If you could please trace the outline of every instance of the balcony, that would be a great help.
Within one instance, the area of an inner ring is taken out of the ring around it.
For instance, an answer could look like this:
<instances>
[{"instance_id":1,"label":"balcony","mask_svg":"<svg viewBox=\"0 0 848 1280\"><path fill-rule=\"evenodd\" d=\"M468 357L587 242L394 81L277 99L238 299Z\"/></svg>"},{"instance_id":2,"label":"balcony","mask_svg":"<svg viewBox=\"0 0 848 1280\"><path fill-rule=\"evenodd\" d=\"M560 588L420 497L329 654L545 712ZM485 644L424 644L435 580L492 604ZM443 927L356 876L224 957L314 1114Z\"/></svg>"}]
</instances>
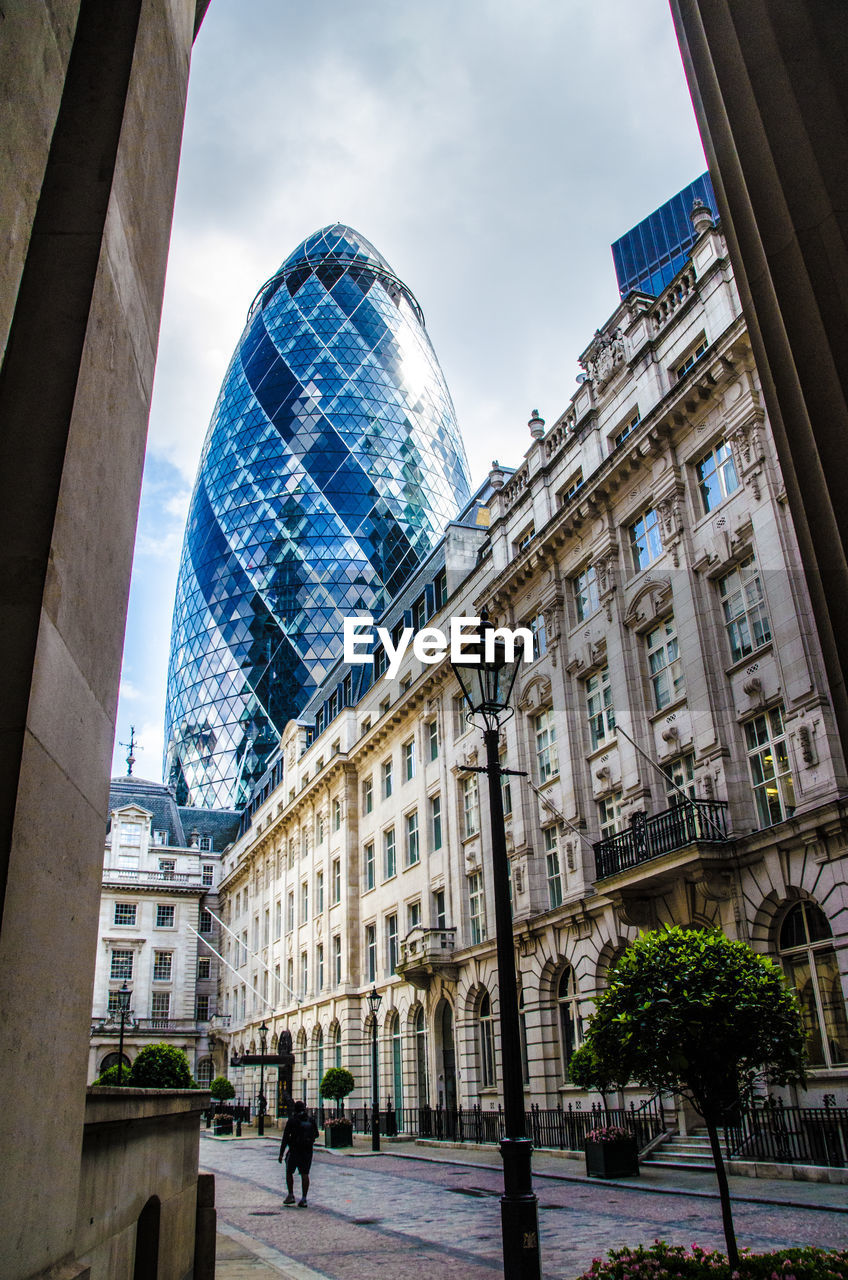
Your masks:
<instances>
[{"instance_id":1,"label":"balcony","mask_svg":"<svg viewBox=\"0 0 848 1280\"><path fill-rule=\"evenodd\" d=\"M415 987L426 991L433 976L438 973L449 979L456 979L458 971L454 958L456 928L426 928L417 925L401 943L401 957L396 967L396 972Z\"/></svg>"},{"instance_id":2,"label":"balcony","mask_svg":"<svg viewBox=\"0 0 848 1280\"><path fill-rule=\"evenodd\" d=\"M193 874L164 871L142 870L134 868L104 868L103 880L106 885L128 885L175 888L204 892L208 891L209 886L203 884L200 873Z\"/></svg>"},{"instance_id":3,"label":"balcony","mask_svg":"<svg viewBox=\"0 0 848 1280\"><path fill-rule=\"evenodd\" d=\"M194 1018L177 1018L166 1016L139 1018L131 1017L127 1019L125 1027L125 1038L166 1033L183 1035L202 1034L201 1028ZM119 1019L114 1015L93 1019L90 1032L90 1036L119 1036Z\"/></svg>"},{"instance_id":4,"label":"balcony","mask_svg":"<svg viewBox=\"0 0 848 1280\"><path fill-rule=\"evenodd\" d=\"M621 874L672 853L690 848L694 845L724 845L728 843L726 814L727 806L722 802L692 800L651 816L640 813L633 816L629 829L594 844L596 880L600 881Z\"/></svg>"}]
</instances>

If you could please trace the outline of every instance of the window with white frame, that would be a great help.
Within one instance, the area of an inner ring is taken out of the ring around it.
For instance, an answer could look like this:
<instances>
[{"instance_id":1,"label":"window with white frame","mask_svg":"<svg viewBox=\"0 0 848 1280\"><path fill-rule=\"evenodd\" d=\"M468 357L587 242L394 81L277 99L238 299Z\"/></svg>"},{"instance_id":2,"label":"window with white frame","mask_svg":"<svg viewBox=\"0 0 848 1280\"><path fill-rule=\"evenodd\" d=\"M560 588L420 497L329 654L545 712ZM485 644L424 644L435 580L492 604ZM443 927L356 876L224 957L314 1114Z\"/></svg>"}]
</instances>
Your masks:
<instances>
[{"instance_id":1,"label":"window with white frame","mask_svg":"<svg viewBox=\"0 0 848 1280\"><path fill-rule=\"evenodd\" d=\"M467 707L463 694L458 694L453 696L452 703L453 737L458 738L467 732L470 727L466 717Z\"/></svg>"},{"instance_id":2,"label":"window with white frame","mask_svg":"<svg viewBox=\"0 0 848 1280\"><path fill-rule=\"evenodd\" d=\"M137 904L133 903L124 903L116 902L114 905L114 924L135 926L137 918Z\"/></svg>"},{"instance_id":3,"label":"window with white frame","mask_svg":"<svg viewBox=\"0 0 848 1280\"><path fill-rule=\"evenodd\" d=\"M647 634L645 640L651 688L655 710L661 710L683 696L684 690L683 672L674 617L669 615Z\"/></svg>"},{"instance_id":4,"label":"window with white frame","mask_svg":"<svg viewBox=\"0 0 848 1280\"><path fill-rule=\"evenodd\" d=\"M214 864L203 864L202 869L202 883L204 887L212 887L214 882Z\"/></svg>"},{"instance_id":5,"label":"window with white frame","mask_svg":"<svg viewBox=\"0 0 848 1280\"><path fill-rule=\"evenodd\" d=\"M794 784L789 760L782 707L775 707L746 722L744 727L749 766L760 827L767 827L791 817L795 810Z\"/></svg>"},{"instance_id":6,"label":"window with white frame","mask_svg":"<svg viewBox=\"0 0 848 1280\"><path fill-rule=\"evenodd\" d=\"M309 888L308 881L304 880L301 884L300 889L300 923L303 924L307 923L309 918Z\"/></svg>"},{"instance_id":7,"label":"window with white frame","mask_svg":"<svg viewBox=\"0 0 848 1280\"><path fill-rule=\"evenodd\" d=\"M141 842L142 827L140 823L134 822L121 822L119 831L120 837L120 844L127 846L140 846Z\"/></svg>"},{"instance_id":8,"label":"window with white frame","mask_svg":"<svg viewBox=\"0 0 848 1280\"><path fill-rule=\"evenodd\" d=\"M433 912L433 924L435 928L446 928L446 898L444 889L439 889L434 891L432 896Z\"/></svg>"},{"instance_id":9,"label":"window with white frame","mask_svg":"<svg viewBox=\"0 0 848 1280\"><path fill-rule=\"evenodd\" d=\"M363 865L364 867L364 886L366 891L372 890L375 886L375 847L373 841L368 841L364 847Z\"/></svg>"},{"instance_id":10,"label":"window with white frame","mask_svg":"<svg viewBox=\"0 0 848 1280\"><path fill-rule=\"evenodd\" d=\"M398 918L395 912L386 917L385 923L386 941L387 976L391 977L394 973L398 962Z\"/></svg>"},{"instance_id":11,"label":"window with white frame","mask_svg":"<svg viewBox=\"0 0 848 1280\"><path fill-rule=\"evenodd\" d=\"M505 771L507 768L507 752L504 750L499 753L499 766L501 770L501 775L500 779L501 785L502 803L504 816L508 816L512 814L511 775Z\"/></svg>"},{"instance_id":12,"label":"window with white frame","mask_svg":"<svg viewBox=\"0 0 848 1280\"><path fill-rule=\"evenodd\" d=\"M600 607L598 582L595 566L590 565L571 579L571 587L575 610L575 614L578 622L582 622L596 612Z\"/></svg>"},{"instance_id":13,"label":"window with white frame","mask_svg":"<svg viewBox=\"0 0 848 1280\"><path fill-rule=\"evenodd\" d=\"M200 842L199 847L202 852L208 852L212 851L212 840L210 836L206 835L200 837Z\"/></svg>"},{"instance_id":14,"label":"window with white frame","mask_svg":"<svg viewBox=\"0 0 848 1280\"><path fill-rule=\"evenodd\" d=\"M173 879L176 868L176 859L166 859L160 858L158 861L158 869L164 879Z\"/></svg>"},{"instance_id":15,"label":"window with white frame","mask_svg":"<svg viewBox=\"0 0 848 1280\"><path fill-rule=\"evenodd\" d=\"M681 792L685 792L686 796L694 801L697 797L694 776L694 756L693 752L687 752L664 764L662 770L667 779L666 788L666 798L670 807L680 804L686 804Z\"/></svg>"},{"instance_id":16,"label":"window with white frame","mask_svg":"<svg viewBox=\"0 0 848 1280\"><path fill-rule=\"evenodd\" d=\"M270 942L270 908L266 907L264 910L263 919L263 946L267 947Z\"/></svg>"},{"instance_id":17,"label":"window with white frame","mask_svg":"<svg viewBox=\"0 0 848 1280\"><path fill-rule=\"evenodd\" d=\"M551 909L561 906L563 898L557 827L546 827L543 832L548 890L549 905Z\"/></svg>"},{"instance_id":18,"label":"window with white frame","mask_svg":"<svg viewBox=\"0 0 848 1280\"><path fill-rule=\"evenodd\" d=\"M169 842L169 832L162 830L153 830L153 842L154 846L167 846Z\"/></svg>"},{"instance_id":19,"label":"window with white frame","mask_svg":"<svg viewBox=\"0 0 848 1280\"><path fill-rule=\"evenodd\" d=\"M415 775L415 738L409 740L402 745L403 777L406 782L411 781Z\"/></svg>"},{"instance_id":20,"label":"window with white frame","mask_svg":"<svg viewBox=\"0 0 848 1280\"><path fill-rule=\"evenodd\" d=\"M547 708L534 717L533 723L534 731L538 781L541 785L559 773L558 755L556 741L556 729L554 721L554 713L552 708Z\"/></svg>"},{"instance_id":21,"label":"window with white frame","mask_svg":"<svg viewBox=\"0 0 848 1280\"><path fill-rule=\"evenodd\" d=\"M587 716L590 738L590 750L595 751L605 744L614 736L615 720L608 666L604 668L587 679L585 684L586 694Z\"/></svg>"},{"instance_id":22,"label":"window with white frame","mask_svg":"<svg viewBox=\"0 0 848 1280\"><path fill-rule=\"evenodd\" d=\"M426 723L428 757L430 762L435 761L439 755L439 741L438 722L435 718Z\"/></svg>"},{"instance_id":23,"label":"window with white frame","mask_svg":"<svg viewBox=\"0 0 848 1280\"><path fill-rule=\"evenodd\" d=\"M156 917L155 926L158 928L170 928L174 927L175 921L175 906L172 904L157 904L156 909Z\"/></svg>"},{"instance_id":24,"label":"window with white frame","mask_svg":"<svg viewBox=\"0 0 848 1280\"><path fill-rule=\"evenodd\" d=\"M110 980L118 981L131 980L133 975L133 952L129 950L111 950Z\"/></svg>"},{"instance_id":25,"label":"window with white frame","mask_svg":"<svg viewBox=\"0 0 848 1280\"><path fill-rule=\"evenodd\" d=\"M405 816L405 844L406 866L410 867L418 863L420 859L418 812L416 810Z\"/></svg>"},{"instance_id":26,"label":"window with white frame","mask_svg":"<svg viewBox=\"0 0 848 1280\"><path fill-rule=\"evenodd\" d=\"M363 813L367 815L371 813L373 809L373 779L369 777L362 782L362 803Z\"/></svg>"},{"instance_id":27,"label":"window with white frame","mask_svg":"<svg viewBox=\"0 0 848 1280\"><path fill-rule=\"evenodd\" d=\"M393 761L390 759L382 763L382 790L383 798L386 799L392 795L393 789Z\"/></svg>"},{"instance_id":28,"label":"window with white frame","mask_svg":"<svg viewBox=\"0 0 848 1280\"><path fill-rule=\"evenodd\" d=\"M282 902L278 899L275 904L275 926L274 935L276 940L280 939L282 935Z\"/></svg>"},{"instance_id":29,"label":"window with white frame","mask_svg":"<svg viewBox=\"0 0 848 1280\"><path fill-rule=\"evenodd\" d=\"M303 828L301 832L301 839L300 848L301 858L307 857L309 850L309 834L307 829Z\"/></svg>"},{"instance_id":30,"label":"window with white frame","mask_svg":"<svg viewBox=\"0 0 848 1280\"><path fill-rule=\"evenodd\" d=\"M335 986L340 986L342 979L342 955L341 936L337 934L332 938L333 962L333 982Z\"/></svg>"},{"instance_id":31,"label":"window with white frame","mask_svg":"<svg viewBox=\"0 0 848 1280\"><path fill-rule=\"evenodd\" d=\"M319 814L316 819L316 845L320 846L323 844L325 836L325 824L323 814Z\"/></svg>"},{"instance_id":32,"label":"window with white frame","mask_svg":"<svg viewBox=\"0 0 848 1280\"><path fill-rule=\"evenodd\" d=\"M295 901L294 890L289 890L287 897L287 932L292 932L295 925Z\"/></svg>"},{"instance_id":33,"label":"window with white frame","mask_svg":"<svg viewBox=\"0 0 848 1280\"><path fill-rule=\"evenodd\" d=\"M621 806L622 802L622 794L619 790L603 798L598 802L599 824L601 839L608 839L622 830Z\"/></svg>"},{"instance_id":34,"label":"window with white frame","mask_svg":"<svg viewBox=\"0 0 848 1280\"><path fill-rule=\"evenodd\" d=\"M421 905L420 900L416 900L407 904L407 932L421 925Z\"/></svg>"},{"instance_id":35,"label":"window with white frame","mask_svg":"<svg viewBox=\"0 0 848 1280\"><path fill-rule=\"evenodd\" d=\"M725 626L729 641L732 661L740 661L771 640L770 625L756 558L752 555L719 580L719 587Z\"/></svg>"},{"instance_id":36,"label":"window with white frame","mask_svg":"<svg viewBox=\"0 0 848 1280\"><path fill-rule=\"evenodd\" d=\"M300 961L300 993L303 998L306 995L308 990L308 954L305 950L301 952Z\"/></svg>"},{"instance_id":37,"label":"window with white frame","mask_svg":"<svg viewBox=\"0 0 848 1280\"><path fill-rule=\"evenodd\" d=\"M469 774L461 780L461 786L463 813L463 837L468 838L478 833L480 825L478 783L476 774Z\"/></svg>"},{"instance_id":38,"label":"window with white frame","mask_svg":"<svg viewBox=\"0 0 848 1280\"><path fill-rule=\"evenodd\" d=\"M110 1016L120 1015L120 1011L122 1006L122 993L117 990L112 990L108 992L107 1011Z\"/></svg>"},{"instance_id":39,"label":"window with white frame","mask_svg":"<svg viewBox=\"0 0 848 1280\"><path fill-rule=\"evenodd\" d=\"M213 928L213 918L211 912L205 908L201 908L199 914L199 932L203 934L208 934L212 932Z\"/></svg>"},{"instance_id":40,"label":"window with white frame","mask_svg":"<svg viewBox=\"0 0 848 1280\"><path fill-rule=\"evenodd\" d=\"M559 505L564 506L575 496L579 489L583 486L584 480L582 469L578 469L558 492Z\"/></svg>"},{"instance_id":41,"label":"window with white frame","mask_svg":"<svg viewBox=\"0 0 848 1280\"><path fill-rule=\"evenodd\" d=\"M395 828L393 826L383 831L383 878L387 880L395 876L397 871L397 853Z\"/></svg>"},{"instance_id":42,"label":"window with white frame","mask_svg":"<svg viewBox=\"0 0 848 1280\"><path fill-rule=\"evenodd\" d=\"M638 408L629 414L620 428L612 437L612 446L614 448L622 444L640 422L640 414Z\"/></svg>"},{"instance_id":43,"label":"window with white frame","mask_svg":"<svg viewBox=\"0 0 848 1280\"><path fill-rule=\"evenodd\" d=\"M441 795L438 793L429 798L431 849L434 853L442 848L442 822Z\"/></svg>"},{"instance_id":44,"label":"window with white frame","mask_svg":"<svg viewBox=\"0 0 848 1280\"><path fill-rule=\"evenodd\" d=\"M532 635L533 644L532 648L534 661L545 655L547 651L546 620L543 613L539 613L532 618L528 625Z\"/></svg>"},{"instance_id":45,"label":"window with white frame","mask_svg":"<svg viewBox=\"0 0 848 1280\"><path fill-rule=\"evenodd\" d=\"M319 870L316 874L316 898L315 909L317 917L322 915L324 910L324 874L323 870Z\"/></svg>"},{"instance_id":46,"label":"window with white frame","mask_svg":"<svg viewBox=\"0 0 848 1280\"><path fill-rule=\"evenodd\" d=\"M196 1001L195 1019L199 1022L204 1022L209 1020L210 1012L210 998L208 994L197 994Z\"/></svg>"},{"instance_id":47,"label":"window with white frame","mask_svg":"<svg viewBox=\"0 0 848 1280\"><path fill-rule=\"evenodd\" d=\"M713 510L726 498L739 488L739 483L734 462L730 448L726 441L720 440L694 465L701 505L705 514Z\"/></svg>"},{"instance_id":48,"label":"window with white frame","mask_svg":"<svg viewBox=\"0 0 848 1280\"><path fill-rule=\"evenodd\" d=\"M366 979L370 982L375 982L377 974L377 954L376 925L370 924L365 926Z\"/></svg>"},{"instance_id":49,"label":"window with white frame","mask_svg":"<svg viewBox=\"0 0 848 1280\"><path fill-rule=\"evenodd\" d=\"M486 926L483 881L481 872L473 872L467 877L468 886L469 919L471 940L472 945L484 941L486 937Z\"/></svg>"},{"instance_id":50,"label":"window with white frame","mask_svg":"<svg viewBox=\"0 0 848 1280\"><path fill-rule=\"evenodd\" d=\"M161 981L170 982L172 977L173 952L155 951L153 963L153 981Z\"/></svg>"},{"instance_id":51,"label":"window with white frame","mask_svg":"<svg viewBox=\"0 0 848 1280\"><path fill-rule=\"evenodd\" d=\"M207 956L202 956L198 958L197 976L199 980L209 979L211 975L211 957Z\"/></svg>"},{"instance_id":52,"label":"window with white frame","mask_svg":"<svg viewBox=\"0 0 848 1280\"><path fill-rule=\"evenodd\" d=\"M332 818L333 830L336 832L340 831L341 825L342 810L341 801L337 798L333 800L332 807Z\"/></svg>"},{"instance_id":53,"label":"window with white frame","mask_svg":"<svg viewBox=\"0 0 848 1280\"><path fill-rule=\"evenodd\" d=\"M294 961L293 957L289 957L287 961L286 974L286 989L285 998L287 1003L291 1002L295 999L294 982Z\"/></svg>"},{"instance_id":54,"label":"window with white frame","mask_svg":"<svg viewBox=\"0 0 848 1280\"><path fill-rule=\"evenodd\" d=\"M681 380L698 359L707 349L708 344L706 338L702 336L695 346L674 369L674 373L677 380Z\"/></svg>"},{"instance_id":55,"label":"window with white frame","mask_svg":"<svg viewBox=\"0 0 848 1280\"><path fill-rule=\"evenodd\" d=\"M484 992L481 1000L479 1015L480 1057L481 1070L480 1077L481 1088L492 1088L495 1084L494 1025L490 998L488 992Z\"/></svg>"},{"instance_id":56,"label":"window with white frame","mask_svg":"<svg viewBox=\"0 0 848 1280\"><path fill-rule=\"evenodd\" d=\"M628 538L633 568L637 572L645 568L662 554L663 549L659 525L658 515L655 509L649 508L640 515L628 528Z\"/></svg>"},{"instance_id":57,"label":"window with white frame","mask_svg":"<svg viewBox=\"0 0 848 1280\"><path fill-rule=\"evenodd\" d=\"M779 959L786 976L797 992L806 1039L806 1054L810 1067L834 1067L848 1065L848 1020L831 926L825 914L817 904L803 899L791 906L782 923L779 936Z\"/></svg>"},{"instance_id":58,"label":"window with white frame","mask_svg":"<svg viewBox=\"0 0 848 1280\"><path fill-rule=\"evenodd\" d=\"M340 858L334 858L332 864L331 870L332 878L332 900L333 906L341 902L341 863Z\"/></svg>"},{"instance_id":59,"label":"window with white frame","mask_svg":"<svg viewBox=\"0 0 848 1280\"><path fill-rule=\"evenodd\" d=\"M324 987L325 974L324 971L324 947L323 943L318 943L316 949L316 982L317 990L322 991Z\"/></svg>"},{"instance_id":60,"label":"window with white frame","mask_svg":"<svg viewBox=\"0 0 848 1280\"><path fill-rule=\"evenodd\" d=\"M170 992L166 991L154 991L151 996L151 1018L155 1020L167 1020L170 1012Z\"/></svg>"}]
</instances>

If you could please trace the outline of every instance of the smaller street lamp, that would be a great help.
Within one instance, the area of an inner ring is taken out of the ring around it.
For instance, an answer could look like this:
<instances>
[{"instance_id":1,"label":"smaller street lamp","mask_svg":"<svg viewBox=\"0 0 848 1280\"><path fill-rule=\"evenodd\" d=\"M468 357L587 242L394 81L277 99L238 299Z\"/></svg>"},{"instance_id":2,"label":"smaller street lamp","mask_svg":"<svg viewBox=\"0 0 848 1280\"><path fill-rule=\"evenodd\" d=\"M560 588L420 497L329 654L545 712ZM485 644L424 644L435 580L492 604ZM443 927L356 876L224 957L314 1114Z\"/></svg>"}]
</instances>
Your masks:
<instances>
[{"instance_id":1,"label":"smaller street lamp","mask_svg":"<svg viewBox=\"0 0 848 1280\"><path fill-rule=\"evenodd\" d=\"M379 1152L380 1148L378 1077L377 1036L377 1017L382 997L376 990L376 986L372 986L372 990L367 997L368 1006L372 1017L372 1152Z\"/></svg>"},{"instance_id":2,"label":"smaller street lamp","mask_svg":"<svg viewBox=\"0 0 848 1280\"><path fill-rule=\"evenodd\" d=\"M131 1012L130 1006L131 993L125 980L117 993L118 999L118 1012L120 1021L119 1040L119 1049L117 1083L119 1087L122 1083L123 1063L123 1051L125 1026Z\"/></svg>"},{"instance_id":3,"label":"smaller street lamp","mask_svg":"<svg viewBox=\"0 0 848 1280\"><path fill-rule=\"evenodd\" d=\"M264 1021L258 1029L260 1044L260 1087L258 1105L258 1118L257 1133L260 1138L264 1136L265 1103L264 1086L264 1072L268 1033L269 1029Z\"/></svg>"}]
</instances>

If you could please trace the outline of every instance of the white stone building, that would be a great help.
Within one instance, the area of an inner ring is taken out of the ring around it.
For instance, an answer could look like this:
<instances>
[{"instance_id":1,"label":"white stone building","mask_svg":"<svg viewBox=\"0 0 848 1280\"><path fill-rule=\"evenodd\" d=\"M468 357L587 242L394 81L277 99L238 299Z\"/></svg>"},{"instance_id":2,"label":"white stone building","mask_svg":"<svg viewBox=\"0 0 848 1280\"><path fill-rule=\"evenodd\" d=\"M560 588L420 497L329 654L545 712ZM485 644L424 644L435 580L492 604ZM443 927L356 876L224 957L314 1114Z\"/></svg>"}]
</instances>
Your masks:
<instances>
[{"instance_id":1,"label":"white stone building","mask_svg":"<svg viewBox=\"0 0 848 1280\"><path fill-rule=\"evenodd\" d=\"M498 624L531 626L537 657L521 672L502 737L505 763L529 776L504 785L528 1104L551 1107L586 1098L569 1081L568 1062L613 958L641 929L666 921L713 925L778 959L798 987L810 1035L809 1100L848 1100L846 778L783 485L722 235L702 210L690 260L659 298L632 293L595 335L580 360L586 375L564 413L549 428L534 412L529 450L515 471L494 464L487 482L382 620L393 633L488 609ZM370 1098L370 1026L365 995L375 983L383 998L378 1020L381 1101L404 1107L442 1104L497 1106L499 1095L498 1001L485 795L469 765L482 763L482 736L466 723L450 665L425 665L408 653L397 677L363 685L364 667L337 665L299 722L288 725L277 761L243 818L241 834L223 857L220 893L224 921L221 1001L230 1026L215 1053L256 1050L258 1024L293 1033L295 1092L315 1104L322 1071L338 1062L354 1071L359 1105ZM247 1069L236 1087L254 1094L258 1084Z\"/></svg>"},{"instance_id":2,"label":"white stone building","mask_svg":"<svg viewBox=\"0 0 848 1280\"><path fill-rule=\"evenodd\" d=\"M218 889L222 851L230 842L238 826L239 814L178 807L172 791L161 784L125 776L111 780L110 819L106 840L94 988L88 1077L90 1082L119 1058L118 993L125 982L131 994L131 1013L126 1022L123 1051L127 1068L144 1045L165 1041L185 1051L196 1080L207 1085L212 1080L212 1058L217 1020L218 960Z\"/></svg>"}]
</instances>

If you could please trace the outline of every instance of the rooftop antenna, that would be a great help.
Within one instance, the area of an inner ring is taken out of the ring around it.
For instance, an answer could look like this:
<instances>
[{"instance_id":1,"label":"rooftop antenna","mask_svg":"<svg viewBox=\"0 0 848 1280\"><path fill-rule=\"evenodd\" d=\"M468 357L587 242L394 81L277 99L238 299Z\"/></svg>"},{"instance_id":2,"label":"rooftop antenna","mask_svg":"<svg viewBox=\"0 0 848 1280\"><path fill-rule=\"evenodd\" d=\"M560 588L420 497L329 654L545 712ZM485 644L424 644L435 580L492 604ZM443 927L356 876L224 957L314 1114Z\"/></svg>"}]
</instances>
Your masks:
<instances>
[{"instance_id":1,"label":"rooftop antenna","mask_svg":"<svg viewBox=\"0 0 848 1280\"><path fill-rule=\"evenodd\" d=\"M132 772L136 759L134 754L134 750L137 744L137 740L135 737L134 726L131 725L130 738L129 743L119 742L119 746L126 746L129 750L126 758L127 770L127 777L132 777Z\"/></svg>"}]
</instances>

